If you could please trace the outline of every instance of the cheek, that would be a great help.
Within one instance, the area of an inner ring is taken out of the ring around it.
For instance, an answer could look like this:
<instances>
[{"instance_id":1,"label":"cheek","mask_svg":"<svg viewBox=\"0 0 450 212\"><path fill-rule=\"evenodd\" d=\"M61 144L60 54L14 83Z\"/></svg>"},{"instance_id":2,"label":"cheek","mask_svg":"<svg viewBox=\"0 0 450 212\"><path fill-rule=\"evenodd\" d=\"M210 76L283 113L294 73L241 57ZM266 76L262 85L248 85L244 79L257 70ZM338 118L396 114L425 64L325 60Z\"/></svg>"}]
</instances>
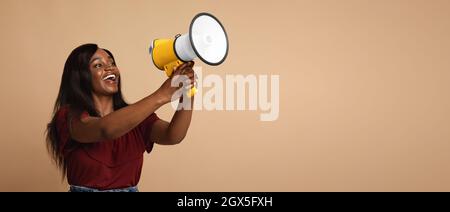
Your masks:
<instances>
[{"instance_id":1,"label":"cheek","mask_svg":"<svg viewBox=\"0 0 450 212\"><path fill-rule=\"evenodd\" d=\"M92 84L94 88L97 87L99 87L101 82L101 72L99 71L91 71L91 74Z\"/></svg>"},{"instance_id":2,"label":"cheek","mask_svg":"<svg viewBox=\"0 0 450 212\"><path fill-rule=\"evenodd\" d=\"M93 71L91 72L92 74L92 79L95 80L99 80L101 76L101 71Z\"/></svg>"}]
</instances>

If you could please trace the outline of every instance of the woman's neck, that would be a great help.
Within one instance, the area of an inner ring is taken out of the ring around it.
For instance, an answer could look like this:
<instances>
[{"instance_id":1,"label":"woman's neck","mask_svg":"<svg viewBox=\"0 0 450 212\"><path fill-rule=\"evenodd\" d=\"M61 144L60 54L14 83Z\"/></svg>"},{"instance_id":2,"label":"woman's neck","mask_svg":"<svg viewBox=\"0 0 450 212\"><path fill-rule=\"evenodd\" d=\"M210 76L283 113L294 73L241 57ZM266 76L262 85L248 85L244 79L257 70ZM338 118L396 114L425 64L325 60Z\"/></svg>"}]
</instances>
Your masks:
<instances>
[{"instance_id":1,"label":"woman's neck","mask_svg":"<svg viewBox=\"0 0 450 212\"><path fill-rule=\"evenodd\" d=\"M103 117L114 111L113 103L113 99L112 96L108 96L92 94L95 107L99 113L100 116Z\"/></svg>"}]
</instances>

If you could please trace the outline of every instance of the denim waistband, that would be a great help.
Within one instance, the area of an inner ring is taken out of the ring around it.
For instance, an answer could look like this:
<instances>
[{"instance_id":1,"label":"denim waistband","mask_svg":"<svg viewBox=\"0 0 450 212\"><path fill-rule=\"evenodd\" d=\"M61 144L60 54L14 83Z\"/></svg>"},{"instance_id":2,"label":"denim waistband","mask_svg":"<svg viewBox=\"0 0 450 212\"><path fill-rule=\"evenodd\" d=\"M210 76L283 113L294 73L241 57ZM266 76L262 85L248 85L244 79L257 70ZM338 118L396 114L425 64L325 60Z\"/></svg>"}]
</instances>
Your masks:
<instances>
[{"instance_id":1,"label":"denim waistband","mask_svg":"<svg viewBox=\"0 0 450 212\"><path fill-rule=\"evenodd\" d=\"M69 192L139 192L137 187L136 186L124 188L116 189L101 190L93 188L91 188L80 186L70 185L70 189Z\"/></svg>"}]
</instances>

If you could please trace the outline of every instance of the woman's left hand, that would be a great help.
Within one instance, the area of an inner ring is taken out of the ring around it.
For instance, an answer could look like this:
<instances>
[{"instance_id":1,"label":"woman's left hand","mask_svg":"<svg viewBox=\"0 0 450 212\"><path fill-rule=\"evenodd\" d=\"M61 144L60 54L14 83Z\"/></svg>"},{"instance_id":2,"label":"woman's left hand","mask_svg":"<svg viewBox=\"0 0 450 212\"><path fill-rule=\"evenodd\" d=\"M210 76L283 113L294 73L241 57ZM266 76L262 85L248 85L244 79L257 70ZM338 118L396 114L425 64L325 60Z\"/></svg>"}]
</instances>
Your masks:
<instances>
[{"instance_id":1,"label":"woman's left hand","mask_svg":"<svg viewBox=\"0 0 450 212\"><path fill-rule=\"evenodd\" d=\"M195 86L196 81L196 77L193 67L195 63L192 61L191 61L184 64L180 65L174 73L174 78L178 76L186 76L187 78L183 83L184 87L185 85L184 89L189 89L194 86Z\"/></svg>"}]
</instances>

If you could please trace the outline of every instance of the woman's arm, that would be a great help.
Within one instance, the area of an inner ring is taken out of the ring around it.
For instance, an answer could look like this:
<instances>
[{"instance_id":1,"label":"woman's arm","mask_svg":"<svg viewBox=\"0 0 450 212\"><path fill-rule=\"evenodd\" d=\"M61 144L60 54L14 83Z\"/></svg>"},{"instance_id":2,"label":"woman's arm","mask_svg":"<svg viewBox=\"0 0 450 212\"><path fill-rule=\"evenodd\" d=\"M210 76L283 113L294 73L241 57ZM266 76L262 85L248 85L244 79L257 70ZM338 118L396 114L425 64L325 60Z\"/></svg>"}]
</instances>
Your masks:
<instances>
[{"instance_id":1,"label":"woman's arm","mask_svg":"<svg viewBox=\"0 0 450 212\"><path fill-rule=\"evenodd\" d=\"M171 101L172 95L181 87L175 87L171 86L172 77L167 79L157 91L136 103L113 112L103 117L74 117L69 119L69 125L71 137L77 141L83 143L92 143L104 140L115 139L127 133L138 125L146 118L163 105ZM173 76L178 75L188 67L192 68L193 63L185 63L175 70ZM190 78L191 78L191 74L187 73L182 73ZM185 118L186 115L182 115L181 118ZM180 127L176 127L177 130Z\"/></svg>"},{"instance_id":2,"label":"woman's arm","mask_svg":"<svg viewBox=\"0 0 450 212\"><path fill-rule=\"evenodd\" d=\"M190 107L187 109L183 107L179 110L177 110L169 123L163 120L159 120L154 123L152 127L151 136L151 141L162 145L171 145L178 144L184 139L186 135L191 122L194 100L194 96L189 99L188 98L186 103L190 103ZM195 76L194 72L192 68L195 63L191 62L184 67L181 73L188 77L192 87L195 83ZM183 98L181 98L179 104L183 104Z\"/></svg>"},{"instance_id":3,"label":"woman's arm","mask_svg":"<svg viewBox=\"0 0 450 212\"><path fill-rule=\"evenodd\" d=\"M164 104L165 104L159 92L156 92L136 103L113 112L103 117L83 117L85 118L76 117L70 118L71 126L69 125L71 137L77 141L83 143L92 143L107 139L115 139L125 134L135 127L151 114Z\"/></svg>"},{"instance_id":4,"label":"woman's arm","mask_svg":"<svg viewBox=\"0 0 450 212\"><path fill-rule=\"evenodd\" d=\"M191 101L191 109L188 110L184 109L178 110L174 115L170 123L163 120L159 120L155 122L152 128L151 137L152 141L158 144L163 145L172 145L179 144L183 140L186 135L191 122L193 107L194 98L192 96Z\"/></svg>"}]
</instances>

